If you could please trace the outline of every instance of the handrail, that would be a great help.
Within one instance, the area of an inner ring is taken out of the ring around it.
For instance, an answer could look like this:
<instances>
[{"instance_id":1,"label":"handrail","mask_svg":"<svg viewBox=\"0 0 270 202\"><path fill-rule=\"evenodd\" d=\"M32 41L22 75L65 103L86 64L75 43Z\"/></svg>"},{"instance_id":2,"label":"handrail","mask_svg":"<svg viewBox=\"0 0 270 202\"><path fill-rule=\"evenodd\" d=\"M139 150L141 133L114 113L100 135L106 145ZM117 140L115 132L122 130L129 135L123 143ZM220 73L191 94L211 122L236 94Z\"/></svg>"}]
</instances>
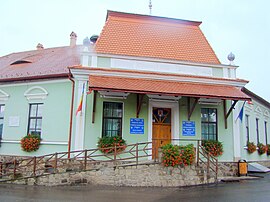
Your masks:
<instances>
[{"instance_id":1,"label":"handrail","mask_svg":"<svg viewBox=\"0 0 270 202\"><path fill-rule=\"evenodd\" d=\"M215 180L217 183L218 173L218 162L217 158L216 158L208 152L206 151L202 145L201 146L199 141L198 140L197 147L197 164L198 166L200 162L201 163L206 164L207 168L207 175L210 176L210 170L212 170L214 172L215 176ZM206 162L202 159L205 158L207 160ZM200 156L200 155L204 157L202 158Z\"/></svg>"},{"instance_id":2,"label":"handrail","mask_svg":"<svg viewBox=\"0 0 270 202\"><path fill-rule=\"evenodd\" d=\"M32 157L18 160L14 159L11 163L0 163L0 177L2 180L7 180L37 176L39 176L50 173L66 172L70 167L70 165L78 170L85 170L93 168L94 169L95 164L103 162L113 162L113 166L118 166L120 161L122 164L126 163L138 165L139 163L139 159L147 159L152 156L152 142L143 142L139 143L131 144L124 146L119 146L115 145L114 147L106 148L104 149L113 149L113 152L110 154L102 153L99 148L93 149L78 150L74 151L66 152L61 152ZM116 152L123 147L126 147L126 149L120 153Z\"/></svg>"},{"instance_id":3,"label":"handrail","mask_svg":"<svg viewBox=\"0 0 270 202\"><path fill-rule=\"evenodd\" d=\"M52 173L65 172L73 168L79 171L93 169L100 163L107 162L111 162L113 166L119 166L119 161L123 164L128 163L128 165L137 165L141 162L138 161L142 159L148 160L152 156L155 163L156 161L156 155L151 155L156 153L156 148L154 147L155 141L165 140L167 139L153 139L153 142L143 142L121 146L115 146L103 149L111 149L114 151L110 154L102 153L100 148L80 150L65 152L61 152L32 157L16 160L6 163L0 163L0 178L8 180L28 177L39 176ZM214 172L217 181L218 167L218 163L217 159L204 149L200 144L201 140L189 139L170 139L174 141L192 141L197 142L197 164L202 163L207 166L207 173L210 177L210 170ZM118 154L117 150L126 147L125 150Z\"/></svg>"}]
</instances>

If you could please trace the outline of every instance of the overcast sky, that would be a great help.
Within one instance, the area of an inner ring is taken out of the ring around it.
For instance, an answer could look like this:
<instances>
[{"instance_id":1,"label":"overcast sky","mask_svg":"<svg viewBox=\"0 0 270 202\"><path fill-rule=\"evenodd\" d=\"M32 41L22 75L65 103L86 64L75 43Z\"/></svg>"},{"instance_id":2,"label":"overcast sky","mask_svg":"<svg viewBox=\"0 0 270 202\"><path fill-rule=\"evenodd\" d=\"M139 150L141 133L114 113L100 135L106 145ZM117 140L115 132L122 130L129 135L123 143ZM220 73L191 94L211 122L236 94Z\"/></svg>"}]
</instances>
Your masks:
<instances>
[{"instance_id":1,"label":"overcast sky","mask_svg":"<svg viewBox=\"0 0 270 202\"><path fill-rule=\"evenodd\" d=\"M239 66L237 73L238 78L246 79L250 81L246 87L266 100L270 101L270 5L270 0L163 0L152 0L152 15L198 21L202 21L201 28L218 57L223 64L228 64L227 56L231 51L236 55L235 64ZM78 43L81 44L83 39L87 36L100 33L105 21L107 10L111 10L143 14L149 14L149 0L5 0L1 0L0 9L0 56L15 52L30 50L34 49L38 43L42 43L45 48L69 45L69 34L73 31L77 33L78 37Z\"/></svg>"}]
</instances>

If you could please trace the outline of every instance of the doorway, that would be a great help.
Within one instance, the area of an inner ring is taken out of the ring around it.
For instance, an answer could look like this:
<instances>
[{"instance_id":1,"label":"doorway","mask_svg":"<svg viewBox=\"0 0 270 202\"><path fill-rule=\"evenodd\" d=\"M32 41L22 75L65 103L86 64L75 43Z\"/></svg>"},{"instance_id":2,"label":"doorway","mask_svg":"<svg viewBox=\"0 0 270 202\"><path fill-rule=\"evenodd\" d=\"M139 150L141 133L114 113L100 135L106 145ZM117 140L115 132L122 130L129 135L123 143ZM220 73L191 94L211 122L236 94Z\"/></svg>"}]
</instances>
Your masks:
<instances>
[{"instance_id":1,"label":"doorway","mask_svg":"<svg viewBox=\"0 0 270 202\"><path fill-rule=\"evenodd\" d=\"M163 108L153 107L152 116L152 137L153 147L152 156L153 158L157 158L158 156L158 148L162 147L162 146L167 144L171 142L171 108Z\"/></svg>"}]
</instances>

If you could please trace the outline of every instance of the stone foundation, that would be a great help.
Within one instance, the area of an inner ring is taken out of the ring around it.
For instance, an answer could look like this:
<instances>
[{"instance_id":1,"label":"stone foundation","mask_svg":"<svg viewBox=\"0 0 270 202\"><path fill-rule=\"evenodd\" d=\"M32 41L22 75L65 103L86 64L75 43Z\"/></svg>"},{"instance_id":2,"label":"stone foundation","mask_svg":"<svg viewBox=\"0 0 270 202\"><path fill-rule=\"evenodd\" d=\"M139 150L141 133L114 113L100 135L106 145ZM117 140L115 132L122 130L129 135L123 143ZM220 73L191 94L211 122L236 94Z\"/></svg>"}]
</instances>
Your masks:
<instances>
[{"instance_id":1,"label":"stone foundation","mask_svg":"<svg viewBox=\"0 0 270 202\"><path fill-rule=\"evenodd\" d=\"M193 165L182 168L171 168L173 167L166 168L161 165L157 164L149 164L147 165L128 166L116 167L103 167L99 169L92 170L79 172L71 172L47 175L42 176L38 177L12 181L11 183L33 185L55 186L62 185L73 185L82 183L86 184L101 185L124 186L135 186L133 187L142 186L169 187L188 186L194 185L198 185L215 182L214 176L209 176L201 169Z\"/></svg>"}]
</instances>

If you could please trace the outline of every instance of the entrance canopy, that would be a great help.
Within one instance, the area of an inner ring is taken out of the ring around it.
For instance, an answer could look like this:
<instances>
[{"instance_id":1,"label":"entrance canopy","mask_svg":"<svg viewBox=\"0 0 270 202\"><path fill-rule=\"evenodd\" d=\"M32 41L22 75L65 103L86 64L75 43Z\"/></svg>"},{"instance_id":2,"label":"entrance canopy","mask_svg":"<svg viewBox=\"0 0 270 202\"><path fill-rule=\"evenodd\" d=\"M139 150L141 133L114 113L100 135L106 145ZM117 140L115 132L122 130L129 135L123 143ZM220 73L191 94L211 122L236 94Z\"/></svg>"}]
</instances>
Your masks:
<instances>
[{"instance_id":1,"label":"entrance canopy","mask_svg":"<svg viewBox=\"0 0 270 202\"><path fill-rule=\"evenodd\" d=\"M92 90L99 90L117 92L121 92L143 94L156 94L174 96L182 96L198 98L210 98L230 100L251 100L248 96L242 92L240 88L234 86L226 85L210 84L190 82L184 82L168 80L154 79L136 78L132 78L112 76L102 76L90 75L89 80L89 88Z\"/></svg>"}]
</instances>

